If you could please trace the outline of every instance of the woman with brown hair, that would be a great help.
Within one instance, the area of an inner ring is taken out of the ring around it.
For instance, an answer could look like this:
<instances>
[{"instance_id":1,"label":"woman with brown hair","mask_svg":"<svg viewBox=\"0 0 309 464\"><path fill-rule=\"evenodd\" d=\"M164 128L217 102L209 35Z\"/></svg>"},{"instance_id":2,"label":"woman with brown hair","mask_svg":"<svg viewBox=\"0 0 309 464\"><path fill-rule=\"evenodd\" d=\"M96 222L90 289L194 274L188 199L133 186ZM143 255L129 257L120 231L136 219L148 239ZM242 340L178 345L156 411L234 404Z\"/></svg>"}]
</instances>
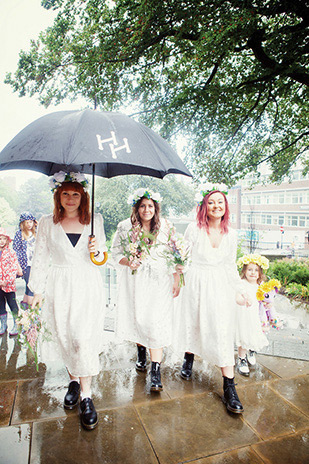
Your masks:
<instances>
[{"instance_id":1,"label":"woman with brown hair","mask_svg":"<svg viewBox=\"0 0 309 464\"><path fill-rule=\"evenodd\" d=\"M80 409L81 423L86 429L92 429L98 424L97 415L91 397L91 379L100 371L99 355L102 350L102 345L105 302L104 289L99 270L90 260L89 252L93 252L97 256L106 250L103 220L100 214L95 214L94 225L96 238L89 239L90 227L89 195L86 190L88 182L83 174L58 172L51 180L54 197L54 213L40 218L35 250L29 284L34 293L32 308L38 303L42 308L42 316L52 335L52 344L46 341L42 345L42 355L49 357L50 350L54 351L55 345L66 366L70 379L69 387L64 400L64 407L69 410L77 406L81 395Z\"/></svg>"},{"instance_id":2,"label":"woman with brown hair","mask_svg":"<svg viewBox=\"0 0 309 464\"><path fill-rule=\"evenodd\" d=\"M134 194L130 196L128 202L132 207L131 217L119 223L112 245L113 258L120 272L118 289L117 308L116 335L119 339L132 341L137 344L138 357L135 368L140 371L146 371L146 348L149 348L151 360L151 378L150 391L162 391L160 367L163 353L163 347L170 345L172 341L172 330L173 298L179 295L179 277L175 270L168 267L164 254L165 248L169 237L171 226L165 219L160 218L160 195L148 189L140 188Z\"/></svg>"}]
</instances>

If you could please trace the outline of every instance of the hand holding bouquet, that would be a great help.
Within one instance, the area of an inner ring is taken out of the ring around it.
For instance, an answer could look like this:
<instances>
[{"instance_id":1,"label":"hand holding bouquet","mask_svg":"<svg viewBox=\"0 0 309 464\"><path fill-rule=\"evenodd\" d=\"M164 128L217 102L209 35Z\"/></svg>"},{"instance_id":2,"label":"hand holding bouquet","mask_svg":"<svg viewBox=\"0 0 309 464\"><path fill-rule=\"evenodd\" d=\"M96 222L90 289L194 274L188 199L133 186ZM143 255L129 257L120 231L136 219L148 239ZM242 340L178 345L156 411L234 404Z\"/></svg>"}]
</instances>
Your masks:
<instances>
[{"instance_id":1,"label":"hand holding bouquet","mask_svg":"<svg viewBox=\"0 0 309 464\"><path fill-rule=\"evenodd\" d=\"M126 239L122 239L121 242L122 247L124 256L128 259L131 265L140 265L142 262L150 252L150 247L155 237L152 234L144 232L140 224L132 225L132 229L128 233ZM136 269L132 269L132 274L134 274L138 271Z\"/></svg>"},{"instance_id":2,"label":"hand holding bouquet","mask_svg":"<svg viewBox=\"0 0 309 464\"><path fill-rule=\"evenodd\" d=\"M26 309L20 309L19 314L16 319L16 321L18 328L18 341L24 351L28 349L33 354L37 372L39 370L38 365L38 338L39 334L43 336L46 340L50 334L41 318L40 309L38 304L33 310L29 304Z\"/></svg>"},{"instance_id":3,"label":"hand holding bouquet","mask_svg":"<svg viewBox=\"0 0 309 464\"><path fill-rule=\"evenodd\" d=\"M182 272L184 267L188 262L190 258L190 249L189 245L181 235L177 234L174 226L170 226L167 243L166 244L166 250L164 253L167 263L168 267L175 267L176 272L180 274L180 287L185 285L184 281L184 277Z\"/></svg>"}]
</instances>

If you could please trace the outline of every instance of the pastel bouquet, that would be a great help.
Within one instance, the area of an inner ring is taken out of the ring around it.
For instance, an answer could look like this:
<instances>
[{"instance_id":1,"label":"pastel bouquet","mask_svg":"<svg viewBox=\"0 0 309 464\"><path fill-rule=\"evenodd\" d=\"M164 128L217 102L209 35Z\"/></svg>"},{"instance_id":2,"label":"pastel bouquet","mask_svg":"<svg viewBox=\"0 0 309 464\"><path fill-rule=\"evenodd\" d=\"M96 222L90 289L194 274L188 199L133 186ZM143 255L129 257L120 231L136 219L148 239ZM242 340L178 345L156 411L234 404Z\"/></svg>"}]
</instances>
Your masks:
<instances>
[{"instance_id":1,"label":"pastel bouquet","mask_svg":"<svg viewBox=\"0 0 309 464\"><path fill-rule=\"evenodd\" d=\"M29 349L33 356L37 372L39 369L38 364L38 341L39 333L42 337L42 339L49 339L50 333L47 329L44 322L41 317L41 312L38 304L33 310L29 304L28 307L24 307L20 309L16 321L18 329L18 341L24 351Z\"/></svg>"},{"instance_id":2,"label":"pastel bouquet","mask_svg":"<svg viewBox=\"0 0 309 464\"><path fill-rule=\"evenodd\" d=\"M177 268L177 266L185 266L189 262L190 258L190 247L187 241L185 241L184 237L176 233L175 227L171 225L169 229L168 238L165 250L163 254L167 262L168 267L173 267ZM184 286L184 277L182 271L180 277L180 287Z\"/></svg>"},{"instance_id":3,"label":"pastel bouquet","mask_svg":"<svg viewBox=\"0 0 309 464\"><path fill-rule=\"evenodd\" d=\"M132 225L132 229L128 233L126 238L121 239L121 245L123 249L123 253L126 258L133 264L141 264L146 257L150 252L150 247L155 237L151 234L144 231L143 230L140 224ZM132 270L132 276L138 271L136 270Z\"/></svg>"}]
</instances>

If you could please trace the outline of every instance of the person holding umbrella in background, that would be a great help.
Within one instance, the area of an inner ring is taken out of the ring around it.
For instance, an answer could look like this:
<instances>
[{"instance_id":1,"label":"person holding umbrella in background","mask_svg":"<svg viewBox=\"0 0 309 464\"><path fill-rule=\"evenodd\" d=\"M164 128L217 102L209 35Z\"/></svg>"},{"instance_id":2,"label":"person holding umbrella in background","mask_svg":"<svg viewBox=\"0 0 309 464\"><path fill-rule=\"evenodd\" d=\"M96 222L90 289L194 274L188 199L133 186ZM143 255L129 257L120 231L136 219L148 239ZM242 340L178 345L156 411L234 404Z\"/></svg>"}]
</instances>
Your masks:
<instances>
[{"instance_id":1,"label":"person holding umbrella in background","mask_svg":"<svg viewBox=\"0 0 309 464\"><path fill-rule=\"evenodd\" d=\"M171 225L164 219L160 218L160 194L144 188L140 188L129 197L128 202L132 207L131 217L119 223L112 245L113 260L120 271L117 302L116 337L122 340L128 340L137 343L137 355L136 369L140 371L146 371L146 348L149 348L151 360L150 391L159 391L163 390L160 368L163 352L163 347L171 345L172 338L173 297L177 297L180 291L179 282L180 278L175 269L168 267L164 254L165 249L169 238Z\"/></svg>"},{"instance_id":2,"label":"person holding umbrella in background","mask_svg":"<svg viewBox=\"0 0 309 464\"><path fill-rule=\"evenodd\" d=\"M54 195L54 210L53 214L42 217L39 222L36 245L30 277L29 286L34 293L32 308L37 304L42 307L42 317L51 333L52 341L42 343L42 356L48 356L50 349L57 349L65 364L70 378L69 387L64 399L64 408L72 409L77 406L81 394L80 411L81 424L87 429L94 429L99 421L91 396L91 385L92 377L98 374L100 369L99 355L102 351L104 324L104 313L105 303L103 282L97 266L92 263L89 257L89 252L97 256L106 251L105 236L102 215L94 214L96 237L90 237L90 199L87 191L88 181L82 173L67 173L60 171L52 177L51 184Z\"/></svg>"},{"instance_id":3,"label":"person holding umbrella in background","mask_svg":"<svg viewBox=\"0 0 309 464\"><path fill-rule=\"evenodd\" d=\"M19 222L19 230L15 234L13 242L13 248L16 253L21 270L20 274L25 281L26 285L25 292L21 305L25 310L32 302L33 298L33 294L28 286L29 277L35 245L37 221L35 217L29 212L24 212L20 215Z\"/></svg>"}]
</instances>

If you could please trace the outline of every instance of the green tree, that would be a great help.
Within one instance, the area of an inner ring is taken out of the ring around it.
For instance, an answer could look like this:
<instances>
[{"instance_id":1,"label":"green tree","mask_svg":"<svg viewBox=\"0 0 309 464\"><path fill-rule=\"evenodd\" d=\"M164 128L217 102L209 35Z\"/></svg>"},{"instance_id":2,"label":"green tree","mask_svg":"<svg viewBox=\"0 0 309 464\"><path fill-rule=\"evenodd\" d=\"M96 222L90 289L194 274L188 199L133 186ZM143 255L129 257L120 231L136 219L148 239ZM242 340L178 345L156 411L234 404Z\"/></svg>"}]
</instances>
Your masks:
<instances>
[{"instance_id":1,"label":"green tree","mask_svg":"<svg viewBox=\"0 0 309 464\"><path fill-rule=\"evenodd\" d=\"M4 198L8 203L10 207L14 210L16 209L18 202L18 195L15 188L14 187L14 182L12 182L12 179L1 179L0 186L0 198Z\"/></svg>"},{"instance_id":2,"label":"green tree","mask_svg":"<svg viewBox=\"0 0 309 464\"><path fill-rule=\"evenodd\" d=\"M8 202L2 197L0 197L0 226L3 227L8 227L13 226L17 219L15 211L11 208Z\"/></svg>"},{"instance_id":3,"label":"green tree","mask_svg":"<svg viewBox=\"0 0 309 464\"><path fill-rule=\"evenodd\" d=\"M8 74L5 80L21 95L37 95L45 106L68 97L74 99L81 95L106 110L130 107L137 118L172 140L179 134L187 139L187 161L197 176L223 181L231 184L266 161L272 171L272 180L278 181L288 173L297 160L303 161L305 172L309 171L309 162L304 152L308 147L309 136L308 125L308 52L309 0L140 0L42 0L44 8L58 10L54 24L32 41L29 52L21 51L17 70L14 75Z\"/></svg>"},{"instance_id":4,"label":"green tree","mask_svg":"<svg viewBox=\"0 0 309 464\"><path fill-rule=\"evenodd\" d=\"M130 216L131 212L131 207L127 204L127 200L130 194L139 187L146 187L161 194L163 200L161 204L161 215L166 217L172 214L177 216L188 214L194 206L194 193L192 187L179 181L173 176L167 176L162 180L149 177L131 175L133 176L123 176L110 179L96 179L95 198L96 211L101 213L104 218L104 223L107 239L110 240L119 222Z\"/></svg>"},{"instance_id":5,"label":"green tree","mask_svg":"<svg viewBox=\"0 0 309 464\"><path fill-rule=\"evenodd\" d=\"M53 196L50 190L48 182L48 177L43 175L40 177L35 179L33 178L28 180L20 187L19 192L19 199L18 212L19 214L24 211L28 211L34 215L38 219L44 214L50 214L53 210Z\"/></svg>"}]
</instances>

